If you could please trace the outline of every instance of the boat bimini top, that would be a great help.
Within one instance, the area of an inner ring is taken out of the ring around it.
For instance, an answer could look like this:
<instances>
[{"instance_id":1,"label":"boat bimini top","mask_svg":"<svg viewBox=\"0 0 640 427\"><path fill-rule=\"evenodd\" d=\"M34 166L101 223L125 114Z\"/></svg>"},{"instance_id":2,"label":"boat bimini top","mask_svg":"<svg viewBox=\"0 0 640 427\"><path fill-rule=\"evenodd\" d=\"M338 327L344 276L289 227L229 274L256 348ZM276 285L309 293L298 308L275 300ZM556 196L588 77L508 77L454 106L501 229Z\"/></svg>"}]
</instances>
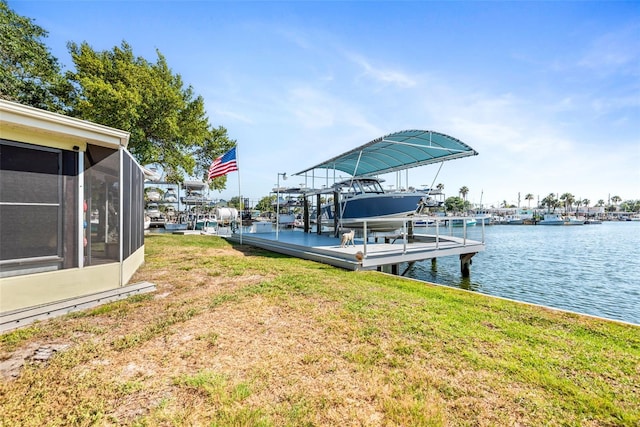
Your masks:
<instances>
[{"instance_id":1,"label":"boat bimini top","mask_svg":"<svg viewBox=\"0 0 640 427\"><path fill-rule=\"evenodd\" d=\"M354 177L363 177L384 174L439 162L477 155L476 151L456 138L438 132L423 130L405 130L383 136L319 164L294 174L295 175L304 175L308 172L317 169L331 169L344 172Z\"/></svg>"}]
</instances>

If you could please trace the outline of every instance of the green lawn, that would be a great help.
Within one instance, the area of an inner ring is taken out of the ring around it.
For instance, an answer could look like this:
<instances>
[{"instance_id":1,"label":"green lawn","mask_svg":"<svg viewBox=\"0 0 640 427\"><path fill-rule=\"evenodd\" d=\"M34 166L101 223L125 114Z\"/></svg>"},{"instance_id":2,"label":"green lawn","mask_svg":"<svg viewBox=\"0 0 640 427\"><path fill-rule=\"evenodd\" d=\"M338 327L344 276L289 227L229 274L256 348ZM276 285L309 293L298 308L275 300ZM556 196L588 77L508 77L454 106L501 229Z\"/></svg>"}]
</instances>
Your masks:
<instances>
[{"instance_id":1,"label":"green lawn","mask_svg":"<svg viewBox=\"0 0 640 427\"><path fill-rule=\"evenodd\" d=\"M7 360L26 349L49 344L69 345L46 364L27 363L15 379L2 381L0 391L0 426L27 425L143 425L282 426L347 425L380 426L505 425L640 426L640 328L511 302L372 272L349 272L248 247L233 246L218 237L161 235L146 237L146 262L133 280L156 283L157 291L34 325L0 336L0 360Z\"/></svg>"}]
</instances>

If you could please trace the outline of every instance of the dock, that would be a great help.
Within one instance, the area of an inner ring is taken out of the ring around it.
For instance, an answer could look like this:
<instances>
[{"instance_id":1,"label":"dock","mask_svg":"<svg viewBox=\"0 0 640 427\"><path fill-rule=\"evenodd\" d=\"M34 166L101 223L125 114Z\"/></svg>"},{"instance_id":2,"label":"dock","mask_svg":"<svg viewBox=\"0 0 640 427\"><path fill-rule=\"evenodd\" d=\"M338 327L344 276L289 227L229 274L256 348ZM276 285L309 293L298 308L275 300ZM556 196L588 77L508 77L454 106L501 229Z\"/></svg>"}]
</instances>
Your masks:
<instances>
[{"instance_id":1,"label":"dock","mask_svg":"<svg viewBox=\"0 0 640 427\"><path fill-rule=\"evenodd\" d=\"M367 233L367 224L376 220L374 219L363 220L363 228L356 237L353 245L342 248L340 238L329 235L290 230L282 230L259 233L235 233L226 237L228 240L299 258L323 263L353 271L368 270L386 271L395 274L401 274L397 268L403 263L412 263L447 256L459 256L462 276L470 275L471 258L477 253L485 250L485 242L466 239L466 227L462 228L462 237L452 236L449 227L437 227L421 228L419 233L407 225L411 219L399 220L398 233Z\"/></svg>"},{"instance_id":2,"label":"dock","mask_svg":"<svg viewBox=\"0 0 640 427\"><path fill-rule=\"evenodd\" d=\"M439 163L438 172L445 161L474 156L479 153L458 139L442 133L429 130L411 129L387 134L332 158L293 174L305 180L298 187L280 188L280 177L286 180L286 172L277 174L277 186L273 191L276 195L276 226L274 234L270 222L255 223L254 233L232 234L230 240L301 258L312 260L351 270L380 270L398 274L399 265L446 256L459 256L462 276L469 276L472 256L484 250L484 221L482 221L482 241L473 241L466 238L467 217L439 217L431 215L428 208L440 206L430 199L431 189L419 190L409 187L408 169ZM280 232L280 194L290 194L287 202L293 201L302 208L301 220L304 232ZM377 177L396 172L397 190L384 191ZM341 248L340 237L349 231L356 233L354 245ZM463 229L462 237L453 236L454 219L459 219ZM417 222L435 225L416 231ZM407 188L400 186L402 170L405 172ZM443 221L448 221L448 234L442 231ZM324 229L332 233L324 236ZM314 220L316 232L312 231Z\"/></svg>"}]
</instances>

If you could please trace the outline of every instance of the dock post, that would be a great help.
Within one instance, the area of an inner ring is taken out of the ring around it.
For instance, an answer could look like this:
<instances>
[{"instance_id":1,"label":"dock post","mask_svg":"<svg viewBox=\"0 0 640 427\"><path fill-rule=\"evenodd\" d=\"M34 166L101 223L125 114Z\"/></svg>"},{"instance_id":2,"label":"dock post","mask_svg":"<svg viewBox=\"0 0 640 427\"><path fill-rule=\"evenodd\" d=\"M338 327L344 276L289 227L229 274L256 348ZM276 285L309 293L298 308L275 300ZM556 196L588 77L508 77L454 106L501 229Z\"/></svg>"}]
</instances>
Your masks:
<instances>
[{"instance_id":1,"label":"dock post","mask_svg":"<svg viewBox=\"0 0 640 427\"><path fill-rule=\"evenodd\" d=\"M342 230L339 227L341 220L342 212L340 208L341 204L340 196L340 192L336 189L333 193L334 197L334 237L339 237Z\"/></svg>"},{"instance_id":2,"label":"dock post","mask_svg":"<svg viewBox=\"0 0 640 427\"><path fill-rule=\"evenodd\" d=\"M316 232L317 236L322 234L322 220L321 199L321 194L318 193L316 197L316 213L317 211L316 220L316 224L317 228Z\"/></svg>"},{"instance_id":3,"label":"dock post","mask_svg":"<svg viewBox=\"0 0 640 427\"><path fill-rule=\"evenodd\" d=\"M410 261L408 264L407 268L405 270L401 275L401 276L405 276L408 271L413 267L416 261Z\"/></svg>"},{"instance_id":4,"label":"dock post","mask_svg":"<svg viewBox=\"0 0 640 427\"><path fill-rule=\"evenodd\" d=\"M435 269L437 265L437 258L433 257L435 258L431 258L431 261L432 269Z\"/></svg>"},{"instance_id":5,"label":"dock post","mask_svg":"<svg viewBox=\"0 0 640 427\"><path fill-rule=\"evenodd\" d=\"M310 230L310 216L309 203L307 198L305 194L303 197L304 201L303 208L304 232L309 234Z\"/></svg>"},{"instance_id":6,"label":"dock post","mask_svg":"<svg viewBox=\"0 0 640 427\"><path fill-rule=\"evenodd\" d=\"M470 277L470 267L472 263L472 257L477 253L469 253L465 254L461 254L460 256L461 270L462 277Z\"/></svg>"}]
</instances>

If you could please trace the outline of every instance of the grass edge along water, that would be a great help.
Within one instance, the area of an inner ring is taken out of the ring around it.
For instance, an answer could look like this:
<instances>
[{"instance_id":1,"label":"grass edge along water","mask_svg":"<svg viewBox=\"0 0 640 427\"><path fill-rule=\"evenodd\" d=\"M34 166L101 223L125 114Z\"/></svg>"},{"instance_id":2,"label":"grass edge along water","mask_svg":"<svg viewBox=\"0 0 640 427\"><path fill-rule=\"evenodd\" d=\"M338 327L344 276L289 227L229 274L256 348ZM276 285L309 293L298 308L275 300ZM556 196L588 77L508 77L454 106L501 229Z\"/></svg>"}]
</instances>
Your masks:
<instances>
[{"instance_id":1,"label":"grass edge along water","mask_svg":"<svg viewBox=\"0 0 640 427\"><path fill-rule=\"evenodd\" d=\"M383 425L637 425L640 419L637 402L640 379L640 336L638 327L552 310L372 272L354 273L245 246L233 246L218 237L158 235L145 239L146 262L133 281L149 280L158 286L157 294L132 298L41 323L1 336L0 349L3 359L30 346L55 342L71 344L45 364L27 364L15 379L2 382L3 407L0 424L45 425L63 424L192 425L323 425L352 424Z\"/></svg>"}]
</instances>

